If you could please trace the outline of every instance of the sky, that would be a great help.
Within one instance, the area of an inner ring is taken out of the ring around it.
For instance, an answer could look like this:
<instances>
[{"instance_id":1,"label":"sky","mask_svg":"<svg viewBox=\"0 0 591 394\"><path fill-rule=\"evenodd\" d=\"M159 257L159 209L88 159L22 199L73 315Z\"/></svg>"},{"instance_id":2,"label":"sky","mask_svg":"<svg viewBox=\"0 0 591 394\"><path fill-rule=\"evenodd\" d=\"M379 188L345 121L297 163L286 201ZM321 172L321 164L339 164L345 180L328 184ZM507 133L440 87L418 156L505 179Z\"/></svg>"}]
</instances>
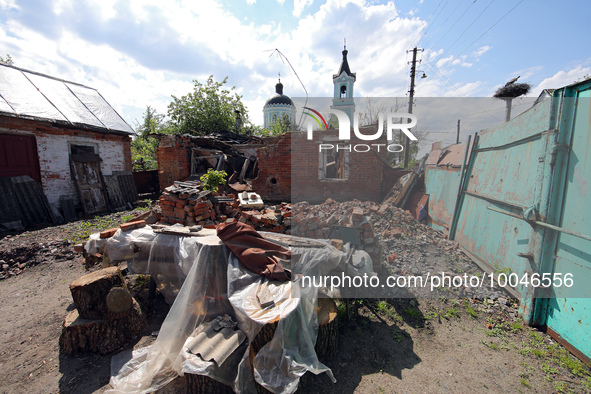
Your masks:
<instances>
[{"instance_id":1,"label":"sky","mask_svg":"<svg viewBox=\"0 0 591 394\"><path fill-rule=\"evenodd\" d=\"M204 83L210 74L219 82L228 76L228 86L234 86L249 110L249 118L255 124L263 125L263 103L274 93L279 73L286 94L293 97L332 97L332 75L338 71L345 39L350 68L358 77L353 91L356 97L399 97L408 99L411 49L418 46L418 75L426 74L427 78L417 78L414 107L421 107L421 97L489 97L509 79L520 76L519 82L526 82L534 86L529 96L535 97L545 88L558 88L572 83L591 73L591 53L589 49L591 2L584 0L560 2L553 0L424 0L420 1L312 0L202 0L198 1L144 0L0 0L0 56L11 55L15 66L90 86L98 90L132 127L138 125L148 104L164 115L173 95L179 97L192 92L194 79ZM427 139L455 142L455 125ZM478 130L461 129L464 135Z\"/></svg>"}]
</instances>

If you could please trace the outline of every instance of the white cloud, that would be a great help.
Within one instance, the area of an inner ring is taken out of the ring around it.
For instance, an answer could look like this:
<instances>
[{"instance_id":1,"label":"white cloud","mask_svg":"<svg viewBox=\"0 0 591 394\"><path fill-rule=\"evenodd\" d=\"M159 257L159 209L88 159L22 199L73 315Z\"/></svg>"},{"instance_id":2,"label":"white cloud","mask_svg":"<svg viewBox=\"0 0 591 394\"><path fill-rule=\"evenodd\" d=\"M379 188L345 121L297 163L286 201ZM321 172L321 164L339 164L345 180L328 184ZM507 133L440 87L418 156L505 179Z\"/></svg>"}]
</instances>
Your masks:
<instances>
[{"instance_id":1,"label":"white cloud","mask_svg":"<svg viewBox=\"0 0 591 394\"><path fill-rule=\"evenodd\" d=\"M256 0L246 0L247 4L252 5L256 3Z\"/></svg>"},{"instance_id":2,"label":"white cloud","mask_svg":"<svg viewBox=\"0 0 591 394\"><path fill-rule=\"evenodd\" d=\"M580 80L586 75L591 75L591 67L589 66L577 65L577 66L568 70L562 70L558 72L552 76L544 79L532 90L532 95L537 96L544 89L555 89L563 87L572 84L576 81Z\"/></svg>"},{"instance_id":3,"label":"white cloud","mask_svg":"<svg viewBox=\"0 0 591 394\"><path fill-rule=\"evenodd\" d=\"M491 49L492 47L488 45L486 45L479 48L475 51L472 53L477 57L479 57Z\"/></svg>"},{"instance_id":4,"label":"white cloud","mask_svg":"<svg viewBox=\"0 0 591 394\"><path fill-rule=\"evenodd\" d=\"M20 8L16 5L16 1L14 0L0 0L0 9L8 10L11 9L18 9Z\"/></svg>"},{"instance_id":5,"label":"white cloud","mask_svg":"<svg viewBox=\"0 0 591 394\"><path fill-rule=\"evenodd\" d=\"M474 64L467 62L466 61L466 56L461 56L458 58L452 55L448 56L448 57L440 59L436 64L439 69L444 69L450 66L457 65L464 67L470 67Z\"/></svg>"},{"instance_id":6,"label":"white cloud","mask_svg":"<svg viewBox=\"0 0 591 394\"><path fill-rule=\"evenodd\" d=\"M303 9L307 6L311 5L313 2L313 0L294 0L294 7L293 14L294 16L299 17L303 11Z\"/></svg>"},{"instance_id":7,"label":"white cloud","mask_svg":"<svg viewBox=\"0 0 591 394\"><path fill-rule=\"evenodd\" d=\"M257 25L234 14L216 1L205 1L198 4L188 0L172 3L155 0L135 0L127 2L88 3L57 0L52 6L56 16L64 20L52 32L53 36L45 34L45 30L10 20L0 31L0 53L9 52L19 66L88 85L98 89L113 106L131 123L150 105L164 114L171 95L181 96L191 91L193 79L204 80L212 73L217 81L229 76L228 86L236 85L250 111L251 120L262 124L262 107L266 99L274 93L277 73L281 73L285 93L293 97L303 97L306 93L295 74L302 80L310 96L333 96L332 75L339 69L343 39L347 38L348 59L352 71L358 73L355 94L359 96L404 96L408 89L408 50L412 40L427 23L417 18L403 17L393 3L368 4L363 0L328 0L314 12L298 20L295 28L291 30L276 22ZM436 96L450 90L434 77L417 83L423 92ZM267 50L280 49L295 69L295 73L284 59ZM99 16L75 14L81 9L95 9ZM303 11L313 0L300 0L297 5ZM112 30L123 24L120 36L112 37ZM77 24L65 21L74 16L82 18ZM440 51L424 54L428 59L440 55ZM470 65L463 57L458 64L466 67Z\"/></svg>"}]
</instances>

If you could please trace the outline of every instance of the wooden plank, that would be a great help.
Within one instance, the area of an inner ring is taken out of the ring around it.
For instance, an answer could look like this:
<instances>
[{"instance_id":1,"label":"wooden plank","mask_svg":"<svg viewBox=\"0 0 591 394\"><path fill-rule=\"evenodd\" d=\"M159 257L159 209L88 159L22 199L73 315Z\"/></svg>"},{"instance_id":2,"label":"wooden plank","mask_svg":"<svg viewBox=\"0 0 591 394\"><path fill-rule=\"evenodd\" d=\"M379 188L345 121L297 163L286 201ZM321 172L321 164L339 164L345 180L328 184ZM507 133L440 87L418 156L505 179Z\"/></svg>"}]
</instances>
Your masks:
<instances>
[{"instance_id":1,"label":"wooden plank","mask_svg":"<svg viewBox=\"0 0 591 394\"><path fill-rule=\"evenodd\" d=\"M138 196L137 189L135 185L135 181L132 172L128 171L113 171L113 175L116 175L118 180L123 198L125 202L133 203L138 200Z\"/></svg>"},{"instance_id":2,"label":"wooden plank","mask_svg":"<svg viewBox=\"0 0 591 394\"><path fill-rule=\"evenodd\" d=\"M111 175L107 176L104 176L103 179L109 204L112 209L121 209L126 207L126 203L124 199L120 188L119 183L117 176Z\"/></svg>"},{"instance_id":3,"label":"wooden plank","mask_svg":"<svg viewBox=\"0 0 591 394\"><path fill-rule=\"evenodd\" d=\"M413 172L410 177L405 184L400 192L396 198L393 204L397 207L401 207L406 200L407 195L411 190L414 184L417 177L417 174Z\"/></svg>"},{"instance_id":4,"label":"wooden plank","mask_svg":"<svg viewBox=\"0 0 591 394\"><path fill-rule=\"evenodd\" d=\"M100 166L100 162L79 162L70 160L71 169L78 192L83 210L86 215L107 211L107 199L105 195Z\"/></svg>"},{"instance_id":5,"label":"wooden plank","mask_svg":"<svg viewBox=\"0 0 591 394\"><path fill-rule=\"evenodd\" d=\"M245 160L242 167L239 177L239 183L244 183L244 181L245 175L249 167L250 161L251 160Z\"/></svg>"}]
</instances>

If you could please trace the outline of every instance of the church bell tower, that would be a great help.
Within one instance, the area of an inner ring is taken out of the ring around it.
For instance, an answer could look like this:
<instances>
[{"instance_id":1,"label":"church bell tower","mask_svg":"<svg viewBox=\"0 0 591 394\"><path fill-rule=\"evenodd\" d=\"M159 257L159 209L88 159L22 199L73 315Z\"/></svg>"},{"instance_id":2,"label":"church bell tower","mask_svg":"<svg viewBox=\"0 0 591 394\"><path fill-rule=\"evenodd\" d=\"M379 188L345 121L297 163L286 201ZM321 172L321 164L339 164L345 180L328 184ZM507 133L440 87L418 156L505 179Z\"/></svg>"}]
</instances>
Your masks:
<instances>
[{"instance_id":1,"label":"church bell tower","mask_svg":"<svg viewBox=\"0 0 591 394\"><path fill-rule=\"evenodd\" d=\"M333 75L334 92L332 109L341 110L347 114L352 126L353 124L353 116L355 111L355 107L353 95L354 84L356 80L356 73L351 73L347 58L348 51L345 44L342 54L343 56L338 73Z\"/></svg>"}]
</instances>

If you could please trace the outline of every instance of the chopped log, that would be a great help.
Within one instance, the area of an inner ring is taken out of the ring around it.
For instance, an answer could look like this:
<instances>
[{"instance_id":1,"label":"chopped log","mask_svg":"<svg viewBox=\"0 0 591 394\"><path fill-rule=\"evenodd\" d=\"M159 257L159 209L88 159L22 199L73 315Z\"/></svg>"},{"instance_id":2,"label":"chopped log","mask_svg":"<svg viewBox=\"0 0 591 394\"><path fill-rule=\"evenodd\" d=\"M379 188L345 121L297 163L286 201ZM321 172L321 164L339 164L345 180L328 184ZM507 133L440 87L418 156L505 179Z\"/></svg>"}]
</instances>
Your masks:
<instances>
[{"instance_id":1,"label":"chopped log","mask_svg":"<svg viewBox=\"0 0 591 394\"><path fill-rule=\"evenodd\" d=\"M321 362L325 362L329 357L335 354L338 348L338 342L337 307L335 301L329 298L318 298L317 312L319 328L315 349L318 357ZM278 324L277 321L264 325L251 344L250 355L251 366L256 355L261 348L272 339ZM300 384L298 390L301 392L308 392L305 388L307 382L314 378L314 374L305 374L300 380ZM255 382L258 394L266 394L271 392Z\"/></svg>"},{"instance_id":2,"label":"chopped log","mask_svg":"<svg viewBox=\"0 0 591 394\"><path fill-rule=\"evenodd\" d=\"M109 320L87 319L80 317L77 310L70 312L65 319L62 328L62 332L59 341L60 347L63 352L69 355L75 354L79 352L97 352L101 354L107 354L121 349L132 342L147 326L147 320L136 301L132 298L132 304L127 314L123 318Z\"/></svg>"},{"instance_id":3,"label":"chopped log","mask_svg":"<svg viewBox=\"0 0 591 394\"><path fill-rule=\"evenodd\" d=\"M338 313L336 303L331 298L319 298L317 310L319 327L317 340L315 348L318 357L322 362L337 353L338 347L338 321L337 317Z\"/></svg>"},{"instance_id":4,"label":"chopped log","mask_svg":"<svg viewBox=\"0 0 591 394\"><path fill-rule=\"evenodd\" d=\"M317 308L319 327L317 341L315 347L316 352L318 357L321 362L325 363L338 351L338 330L337 307L335 301L329 298L319 298ZM306 373L300 379L298 387L298 392L306 393L312 391L314 381L321 378L311 373Z\"/></svg>"},{"instance_id":5,"label":"chopped log","mask_svg":"<svg viewBox=\"0 0 591 394\"><path fill-rule=\"evenodd\" d=\"M125 289L121 287L113 287L108 294L106 299L106 303L108 311L108 319L110 320L123 317L127 315L131 308L133 299L129 292Z\"/></svg>"},{"instance_id":6,"label":"chopped log","mask_svg":"<svg viewBox=\"0 0 591 394\"><path fill-rule=\"evenodd\" d=\"M227 394L234 393L231 387L219 382L214 379L207 376L186 373L186 393L191 394Z\"/></svg>"},{"instance_id":7,"label":"chopped log","mask_svg":"<svg viewBox=\"0 0 591 394\"><path fill-rule=\"evenodd\" d=\"M251 351L256 355L264 345L268 343L273 337L276 329L278 325L278 320L265 324L261 329L254 339L251 344ZM251 358L254 359L254 357Z\"/></svg>"},{"instance_id":8,"label":"chopped log","mask_svg":"<svg viewBox=\"0 0 591 394\"><path fill-rule=\"evenodd\" d=\"M70 288L72 296L80 317L84 319L106 319L108 316L107 297L110 291L113 287L121 287L125 288L125 283L118 267L110 267L104 269L98 270L77 279L70 284Z\"/></svg>"}]
</instances>

